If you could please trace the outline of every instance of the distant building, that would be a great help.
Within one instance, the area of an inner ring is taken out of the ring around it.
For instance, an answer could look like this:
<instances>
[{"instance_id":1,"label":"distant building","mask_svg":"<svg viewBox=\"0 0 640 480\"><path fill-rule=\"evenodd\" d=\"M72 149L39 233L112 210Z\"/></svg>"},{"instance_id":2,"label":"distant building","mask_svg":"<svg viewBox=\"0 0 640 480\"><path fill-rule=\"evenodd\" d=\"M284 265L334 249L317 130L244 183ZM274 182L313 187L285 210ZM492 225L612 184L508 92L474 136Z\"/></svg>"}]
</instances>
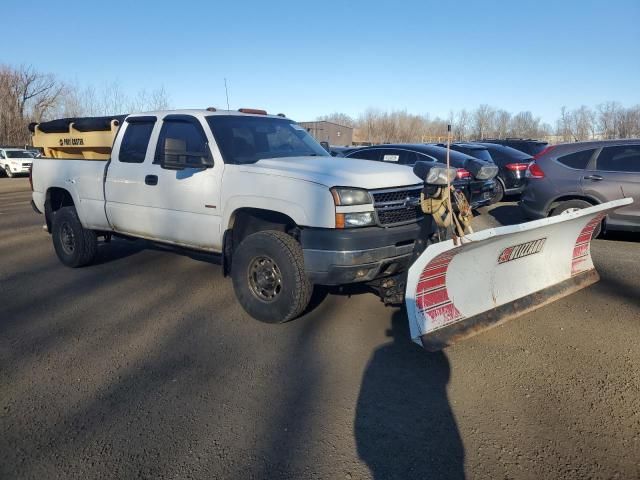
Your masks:
<instances>
[{"instance_id":1,"label":"distant building","mask_svg":"<svg viewBox=\"0 0 640 480\"><path fill-rule=\"evenodd\" d=\"M318 142L325 141L331 145L340 146L351 146L353 139L353 129L354 128L326 121L314 121L310 122L298 122L299 125L307 130Z\"/></svg>"}]
</instances>

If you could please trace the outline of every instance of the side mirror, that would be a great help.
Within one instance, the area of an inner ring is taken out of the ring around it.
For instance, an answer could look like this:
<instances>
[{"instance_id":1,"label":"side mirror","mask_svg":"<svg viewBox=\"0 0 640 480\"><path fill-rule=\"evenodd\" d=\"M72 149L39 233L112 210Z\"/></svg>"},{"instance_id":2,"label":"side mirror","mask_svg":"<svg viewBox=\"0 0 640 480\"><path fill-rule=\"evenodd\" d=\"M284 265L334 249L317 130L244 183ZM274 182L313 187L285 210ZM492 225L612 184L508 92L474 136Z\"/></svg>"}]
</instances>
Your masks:
<instances>
[{"instance_id":1,"label":"side mirror","mask_svg":"<svg viewBox=\"0 0 640 480\"><path fill-rule=\"evenodd\" d=\"M330 153L330 146L328 142L326 141L321 141L320 144L326 151Z\"/></svg>"},{"instance_id":2,"label":"side mirror","mask_svg":"<svg viewBox=\"0 0 640 480\"><path fill-rule=\"evenodd\" d=\"M160 164L162 168L172 170L182 170L188 168L208 168L213 167L213 161L210 150L207 143L202 144L204 151L189 151L187 143L185 139L166 137L164 141L158 145L155 162Z\"/></svg>"}]
</instances>

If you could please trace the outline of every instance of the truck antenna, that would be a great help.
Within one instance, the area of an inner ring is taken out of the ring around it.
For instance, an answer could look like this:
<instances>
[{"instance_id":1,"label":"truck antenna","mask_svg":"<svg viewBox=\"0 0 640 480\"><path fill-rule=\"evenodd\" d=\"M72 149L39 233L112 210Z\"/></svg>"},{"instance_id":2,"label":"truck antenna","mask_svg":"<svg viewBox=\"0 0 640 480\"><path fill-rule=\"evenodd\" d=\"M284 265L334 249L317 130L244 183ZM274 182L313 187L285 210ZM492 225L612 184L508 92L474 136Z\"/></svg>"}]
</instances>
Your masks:
<instances>
[{"instance_id":1,"label":"truck antenna","mask_svg":"<svg viewBox=\"0 0 640 480\"><path fill-rule=\"evenodd\" d=\"M230 110L229 103L229 97L228 92L227 81L226 77L224 78L225 90L227 106L227 110Z\"/></svg>"}]
</instances>

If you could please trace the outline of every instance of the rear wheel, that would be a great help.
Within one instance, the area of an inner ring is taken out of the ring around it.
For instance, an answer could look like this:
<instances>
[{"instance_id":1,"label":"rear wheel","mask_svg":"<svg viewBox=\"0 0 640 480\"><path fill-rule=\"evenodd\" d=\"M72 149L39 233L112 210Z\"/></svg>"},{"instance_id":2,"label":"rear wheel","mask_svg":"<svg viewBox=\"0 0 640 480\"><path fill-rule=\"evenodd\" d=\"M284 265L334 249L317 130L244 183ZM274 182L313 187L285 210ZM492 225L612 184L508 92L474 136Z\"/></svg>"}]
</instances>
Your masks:
<instances>
[{"instance_id":1,"label":"rear wheel","mask_svg":"<svg viewBox=\"0 0 640 480\"><path fill-rule=\"evenodd\" d=\"M504 197L504 188L502 184L502 182L497 179L496 178L494 190L492 194L491 200L491 204L494 204L500 202Z\"/></svg>"},{"instance_id":2,"label":"rear wheel","mask_svg":"<svg viewBox=\"0 0 640 480\"><path fill-rule=\"evenodd\" d=\"M94 231L85 229L82 225L77 215L75 207L63 207L54 213L52 221L52 239L56 253L61 262L67 266L72 267L80 267L92 263L96 256L97 252L97 237Z\"/></svg>"},{"instance_id":3,"label":"rear wheel","mask_svg":"<svg viewBox=\"0 0 640 480\"><path fill-rule=\"evenodd\" d=\"M554 216L573 212L575 211L593 206L593 205L585 200L571 200L565 201L556 206L550 215ZM602 223L593 232L592 238L597 238L601 234L602 230Z\"/></svg>"},{"instance_id":4,"label":"rear wheel","mask_svg":"<svg viewBox=\"0 0 640 480\"><path fill-rule=\"evenodd\" d=\"M233 254L231 268L231 275L236 296L239 302L246 312L257 320L268 323L283 323L296 317L302 313L309 303L313 287L305 275L302 249L295 239L283 232L269 230L251 234L244 239Z\"/></svg>"}]
</instances>

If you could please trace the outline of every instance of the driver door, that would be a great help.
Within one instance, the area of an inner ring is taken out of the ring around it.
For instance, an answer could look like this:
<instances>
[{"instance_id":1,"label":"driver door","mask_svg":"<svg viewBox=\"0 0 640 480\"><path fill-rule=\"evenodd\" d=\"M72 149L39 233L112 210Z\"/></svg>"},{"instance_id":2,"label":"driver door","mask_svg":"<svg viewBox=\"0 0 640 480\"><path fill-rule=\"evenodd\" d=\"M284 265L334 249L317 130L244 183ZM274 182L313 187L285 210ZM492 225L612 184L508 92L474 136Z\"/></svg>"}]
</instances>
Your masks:
<instances>
[{"instance_id":1,"label":"driver door","mask_svg":"<svg viewBox=\"0 0 640 480\"><path fill-rule=\"evenodd\" d=\"M123 233L203 250L221 251L220 216L220 189L223 166L221 159L214 160L209 145L212 140L210 130L192 115L167 115L155 124L143 165L136 165L138 171L133 171L130 163L115 161L108 171L107 198L115 200L108 203L108 211L116 230ZM163 158L172 159L173 169L164 168L161 164ZM122 208L123 204L127 206L125 216Z\"/></svg>"}]
</instances>

